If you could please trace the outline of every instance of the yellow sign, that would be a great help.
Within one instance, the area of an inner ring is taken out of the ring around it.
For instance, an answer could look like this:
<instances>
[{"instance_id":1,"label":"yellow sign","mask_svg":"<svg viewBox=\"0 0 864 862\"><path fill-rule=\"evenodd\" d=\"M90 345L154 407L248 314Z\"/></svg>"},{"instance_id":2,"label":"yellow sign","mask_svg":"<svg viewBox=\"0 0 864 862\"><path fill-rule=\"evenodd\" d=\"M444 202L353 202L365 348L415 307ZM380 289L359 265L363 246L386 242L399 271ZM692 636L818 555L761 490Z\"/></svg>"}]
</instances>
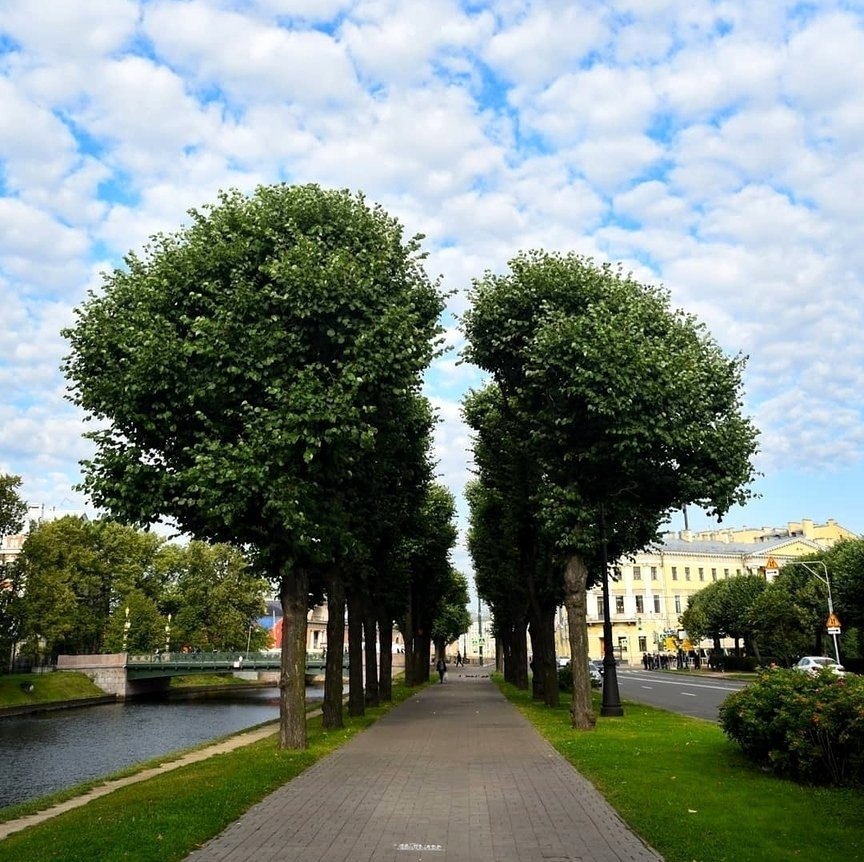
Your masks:
<instances>
[{"instance_id":1,"label":"yellow sign","mask_svg":"<svg viewBox=\"0 0 864 862\"><path fill-rule=\"evenodd\" d=\"M832 611L829 615L826 621L826 628L841 628L841 623L838 617Z\"/></svg>"},{"instance_id":2,"label":"yellow sign","mask_svg":"<svg viewBox=\"0 0 864 862\"><path fill-rule=\"evenodd\" d=\"M767 562L766 569L771 570L776 570L779 568L774 558L773 557L769 557Z\"/></svg>"}]
</instances>

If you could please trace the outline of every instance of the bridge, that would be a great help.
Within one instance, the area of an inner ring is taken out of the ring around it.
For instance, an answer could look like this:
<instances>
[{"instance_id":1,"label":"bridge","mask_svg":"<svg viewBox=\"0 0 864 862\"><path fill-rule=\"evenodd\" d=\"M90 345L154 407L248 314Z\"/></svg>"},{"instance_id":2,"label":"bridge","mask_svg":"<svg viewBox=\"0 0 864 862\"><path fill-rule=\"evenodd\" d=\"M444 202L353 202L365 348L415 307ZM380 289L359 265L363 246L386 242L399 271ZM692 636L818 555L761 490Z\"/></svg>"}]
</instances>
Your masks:
<instances>
[{"instance_id":1,"label":"bridge","mask_svg":"<svg viewBox=\"0 0 864 862\"><path fill-rule=\"evenodd\" d=\"M56 670L77 671L86 674L102 689L123 699L133 696L167 690L171 677L196 674L258 674L268 673L274 675L281 670L281 655L277 653L204 653L190 653L175 652L143 655L131 655L124 653L93 655L59 655ZM325 656L323 652L306 652L306 679L307 685L325 674ZM343 668L347 667L347 655L343 663Z\"/></svg>"}]
</instances>

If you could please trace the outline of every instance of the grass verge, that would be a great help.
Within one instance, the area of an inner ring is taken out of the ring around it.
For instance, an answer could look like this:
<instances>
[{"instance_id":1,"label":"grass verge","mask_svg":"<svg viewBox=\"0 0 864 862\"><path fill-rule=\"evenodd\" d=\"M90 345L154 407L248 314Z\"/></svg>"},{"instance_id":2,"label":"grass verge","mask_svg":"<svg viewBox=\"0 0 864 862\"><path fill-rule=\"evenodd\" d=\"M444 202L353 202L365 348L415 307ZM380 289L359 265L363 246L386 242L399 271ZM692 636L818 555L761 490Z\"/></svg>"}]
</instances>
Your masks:
<instances>
[{"instance_id":1,"label":"grass verge","mask_svg":"<svg viewBox=\"0 0 864 862\"><path fill-rule=\"evenodd\" d=\"M14 707L35 705L58 701L65 701L104 696L105 692L97 686L83 673L62 671L44 674L18 674L0 675L0 707ZM32 692L24 689L32 686Z\"/></svg>"},{"instance_id":2,"label":"grass verge","mask_svg":"<svg viewBox=\"0 0 864 862\"><path fill-rule=\"evenodd\" d=\"M807 788L769 775L749 763L715 724L629 702L625 704L625 718L599 719L595 731L581 732L570 729L569 704L553 709L531 701L531 695L498 680L503 692L566 759L592 782L631 827L669 862L772 862L819 859L823 862L864 860L864 790ZM595 695L595 707L599 707L599 695Z\"/></svg>"},{"instance_id":3,"label":"grass verge","mask_svg":"<svg viewBox=\"0 0 864 862\"><path fill-rule=\"evenodd\" d=\"M82 862L124 860L140 862L173 862L181 859L241 816L248 808L335 749L418 690L394 683L392 703L368 709L362 718L346 718L343 730L323 731L320 716L308 720L309 748L303 751L278 751L275 736L124 788L0 841L0 862Z\"/></svg>"}]
</instances>

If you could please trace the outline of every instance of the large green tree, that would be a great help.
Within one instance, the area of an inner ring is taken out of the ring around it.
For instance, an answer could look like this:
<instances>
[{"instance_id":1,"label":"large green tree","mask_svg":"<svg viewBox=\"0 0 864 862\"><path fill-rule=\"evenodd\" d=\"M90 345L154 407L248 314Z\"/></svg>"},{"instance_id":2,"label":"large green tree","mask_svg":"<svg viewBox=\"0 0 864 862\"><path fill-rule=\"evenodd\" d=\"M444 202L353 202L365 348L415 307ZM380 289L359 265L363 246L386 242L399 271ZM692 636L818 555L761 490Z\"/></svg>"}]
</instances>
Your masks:
<instances>
[{"instance_id":1,"label":"large green tree","mask_svg":"<svg viewBox=\"0 0 864 862\"><path fill-rule=\"evenodd\" d=\"M587 670L586 591L591 569L606 549L609 559L645 547L671 511L691 502L718 516L748 499L757 432L741 411L742 357L728 358L695 318L671 307L666 291L642 284L611 265L599 265L575 254L561 255L538 251L517 255L504 275L488 274L474 283L463 326L467 339L466 358L490 374L545 480L538 493L538 510L565 560L563 585L570 629L573 679L572 725L586 729L594 724Z\"/></svg>"},{"instance_id":2,"label":"large green tree","mask_svg":"<svg viewBox=\"0 0 864 862\"><path fill-rule=\"evenodd\" d=\"M306 745L304 686L306 621L311 575L341 557L351 545L350 517L338 488L375 446L375 413L393 390L419 390L419 377L433 355L443 297L423 271L418 239L405 240L398 222L357 195L307 185L259 187L252 196L223 192L217 205L190 213L191 224L174 234L155 237L142 256L128 255L125 267L107 275L103 289L76 310L76 324L65 332L72 349L64 364L74 400L99 427L90 433L96 455L84 464L84 488L95 503L126 522L144 525L166 516L195 538L236 544L254 553L257 564L278 586L284 614L281 681L280 744L295 749Z\"/></svg>"}]
</instances>

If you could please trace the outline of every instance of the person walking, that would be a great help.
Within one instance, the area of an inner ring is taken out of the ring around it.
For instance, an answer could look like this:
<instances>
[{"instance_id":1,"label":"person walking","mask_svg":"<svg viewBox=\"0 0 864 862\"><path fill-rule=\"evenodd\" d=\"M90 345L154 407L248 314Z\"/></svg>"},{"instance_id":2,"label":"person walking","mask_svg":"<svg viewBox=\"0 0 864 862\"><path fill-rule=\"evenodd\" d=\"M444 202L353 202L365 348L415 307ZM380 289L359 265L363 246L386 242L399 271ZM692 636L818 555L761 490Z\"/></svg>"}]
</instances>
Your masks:
<instances>
[{"instance_id":1,"label":"person walking","mask_svg":"<svg viewBox=\"0 0 864 862\"><path fill-rule=\"evenodd\" d=\"M463 659L460 651L457 650L456 663L455 661L456 667L462 667L463 665Z\"/></svg>"},{"instance_id":2,"label":"person walking","mask_svg":"<svg viewBox=\"0 0 864 862\"><path fill-rule=\"evenodd\" d=\"M440 657L437 662L436 667L437 672L438 670L440 684L443 684L444 679L446 671L446 664L444 658Z\"/></svg>"}]
</instances>

